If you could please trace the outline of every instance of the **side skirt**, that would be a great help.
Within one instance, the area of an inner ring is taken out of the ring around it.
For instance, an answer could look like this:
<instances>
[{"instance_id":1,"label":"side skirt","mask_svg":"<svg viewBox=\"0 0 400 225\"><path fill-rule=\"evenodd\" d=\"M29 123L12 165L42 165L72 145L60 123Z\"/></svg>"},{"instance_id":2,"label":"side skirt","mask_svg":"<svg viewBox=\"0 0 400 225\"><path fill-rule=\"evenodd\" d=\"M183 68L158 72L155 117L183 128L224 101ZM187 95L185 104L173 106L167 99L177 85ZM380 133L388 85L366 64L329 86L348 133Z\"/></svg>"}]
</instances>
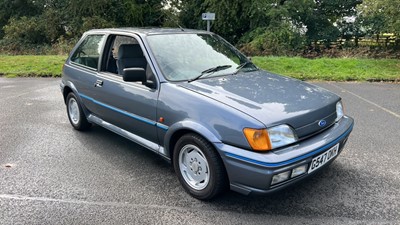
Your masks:
<instances>
[{"instance_id":1,"label":"side skirt","mask_svg":"<svg viewBox=\"0 0 400 225\"><path fill-rule=\"evenodd\" d=\"M164 148L157 144L134 134L116 126L103 120L95 115L90 114L87 118L89 122L96 124L109 130L132 141L162 156L167 160L171 160L165 155L161 153L165 152Z\"/></svg>"}]
</instances>

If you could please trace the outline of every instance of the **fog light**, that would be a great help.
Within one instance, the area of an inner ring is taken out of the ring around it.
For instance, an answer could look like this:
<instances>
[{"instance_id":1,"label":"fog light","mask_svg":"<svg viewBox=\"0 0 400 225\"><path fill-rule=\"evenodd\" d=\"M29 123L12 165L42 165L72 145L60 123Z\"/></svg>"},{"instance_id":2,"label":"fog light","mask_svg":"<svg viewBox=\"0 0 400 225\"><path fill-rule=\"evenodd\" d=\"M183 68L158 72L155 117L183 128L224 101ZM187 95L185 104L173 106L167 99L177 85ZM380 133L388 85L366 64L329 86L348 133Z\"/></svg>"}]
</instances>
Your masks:
<instances>
[{"instance_id":1,"label":"fog light","mask_svg":"<svg viewBox=\"0 0 400 225\"><path fill-rule=\"evenodd\" d=\"M290 171L285 171L287 172L280 173L276 175L273 176L271 184L272 185L285 181L289 179Z\"/></svg>"},{"instance_id":2,"label":"fog light","mask_svg":"<svg viewBox=\"0 0 400 225\"><path fill-rule=\"evenodd\" d=\"M307 165L303 165L298 167L297 167L292 170L291 178L292 178L296 177L305 173L307 169Z\"/></svg>"}]
</instances>

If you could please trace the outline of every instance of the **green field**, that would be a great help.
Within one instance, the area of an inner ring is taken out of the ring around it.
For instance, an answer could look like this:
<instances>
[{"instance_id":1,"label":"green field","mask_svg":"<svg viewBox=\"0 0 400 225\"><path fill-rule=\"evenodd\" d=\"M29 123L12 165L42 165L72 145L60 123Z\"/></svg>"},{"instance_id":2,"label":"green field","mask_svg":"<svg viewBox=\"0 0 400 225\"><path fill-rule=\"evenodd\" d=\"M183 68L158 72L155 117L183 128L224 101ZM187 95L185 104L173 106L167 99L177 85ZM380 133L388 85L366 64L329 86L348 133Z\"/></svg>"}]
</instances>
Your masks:
<instances>
[{"instance_id":1,"label":"green field","mask_svg":"<svg viewBox=\"0 0 400 225\"><path fill-rule=\"evenodd\" d=\"M0 56L0 75L3 75L7 77L60 77L63 63L65 62L66 56L52 55L51 56L45 55L35 56L37 55L5 56Z\"/></svg>"},{"instance_id":2,"label":"green field","mask_svg":"<svg viewBox=\"0 0 400 225\"><path fill-rule=\"evenodd\" d=\"M381 59L377 60L373 59L338 58L329 58L309 59L294 57L253 57L252 59L255 64L261 68L271 72L289 76L303 80L317 80L340 81L400 81L400 60L390 59ZM60 77L62 66L67 56L0 56L0 75L8 77Z\"/></svg>"},{"instance_id":3,"label":"green field","mask_svg":"<svg viewBox=\"0 0 400 225\"><path fill-rule=\"evenodd\" d=\"M261 68L265 69L272 72L285 75L303 80L316 80L339 81L393 81L400 82L400 60L392 59L366 59L344 58L326 58L310 59L300 58L278 57L254 57L253 62Z\"/></svg>"}]
</instances>

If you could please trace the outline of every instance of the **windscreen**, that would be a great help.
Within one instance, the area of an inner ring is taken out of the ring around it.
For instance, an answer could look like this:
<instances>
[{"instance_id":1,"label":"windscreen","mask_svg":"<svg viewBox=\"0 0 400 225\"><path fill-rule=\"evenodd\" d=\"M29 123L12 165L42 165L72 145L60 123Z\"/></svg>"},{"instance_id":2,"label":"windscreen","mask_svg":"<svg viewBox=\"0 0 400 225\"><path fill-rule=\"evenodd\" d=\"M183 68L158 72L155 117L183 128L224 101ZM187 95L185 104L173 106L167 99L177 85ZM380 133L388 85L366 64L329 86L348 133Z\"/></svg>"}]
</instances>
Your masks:
<instances>
[{"instance_id":1,"label":"windscreen","mask_svg":"<svg viewBox=\"0 0 400 225\"><path fill-rule=\"evenodd\" d=\"M180 81L193 79L203 74L206 77L225 75L235 73L238 68L249 60L224 40L216 35L206 34L192 34L185 33L181 34L171 34L151 35L147 37L148 42L156 60L166 79L172 81ZM250 66L246 66L242 71L257 69L254 65L249 63Z\"/></svg>"}]
</instances>

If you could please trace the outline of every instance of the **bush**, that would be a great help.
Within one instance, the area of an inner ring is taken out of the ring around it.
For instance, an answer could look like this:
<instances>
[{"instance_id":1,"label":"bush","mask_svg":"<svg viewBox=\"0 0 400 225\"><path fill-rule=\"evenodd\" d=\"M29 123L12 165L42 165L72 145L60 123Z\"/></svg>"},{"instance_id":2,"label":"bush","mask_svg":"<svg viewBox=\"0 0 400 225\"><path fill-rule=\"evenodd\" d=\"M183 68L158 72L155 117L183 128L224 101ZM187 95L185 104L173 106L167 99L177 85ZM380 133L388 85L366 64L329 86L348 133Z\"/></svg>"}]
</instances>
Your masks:
<instances>
[{"instance_id":1,"label":"bush","mask_svg":"<svg viewBox=\"0 0 400 225\"><path fill-rule=\"evenodd\" d=\"M93 29L108 28L117 26L114 23L107 20L98 16L94 16L92 17L86 17L82 18L82 20L75 21L75 29L80 32L72 36L77 37L79 37L80 38L83 33L89 30Z\"/></svg>"},{"instance_id":2,"label":"bush","mask_svg":"<svg viewBox=\"0 0 400 225\"><path fill-rule=\"evenodd\" d=\"M5 52L16 52L14 53L24 52L28 49L30 51L34 53L41 52L44 45L50 41L46 38L45 28L38 17L33 17L29 18L24 16L18 19L14 18L10 19L8 24L3 27L4 33L4 38L0 42L0 49Z\"/></svg>"},{"instance_id":3,"label":"bush","mask_svg":"<svg viewBox=\"0 0 400 225\"><path fill-rule=\"evenodd\" d=\"M77 40L75 39L67 39L60 35L62 33L59 28L53 26L54 22L49 21L50 15L47 14L42 17L29 17L11 18L3 28L5 34L3 39L0 39L0 51L4 54L10 54L14 55L19 54L57 54L64 55L69 53ZM84 20L84 25L89 26L96 26L95 22L90 22L90 20Z\"/></svg>"},{"instance_id":4,"label":"bush","mask_svg":"<svg viewBox=\"0 0 400 225\"><path fill-rule=\"evenodd\" d=\"M45 28L39 17L33 17L29 18L24 16L18 19L14 18L10 19L8 24L3 27L4 33L5 35L3 39L10 44L14 43L15 45L36 44L49 43L49 40L47 40L46 35Z\"/></svg>"},{"instance_id":5,"label":"bush","mask_svg":"<svg viewBox=\"0 0 400 225\"><path fill-rule=\"evenodd\" d=\"M77 41L76 39L67 40L61 37L53 44L27 44L19 45L14 43L16 42L11 42L7 40L0 40L0 50L1 54L12 55L68 55Z\"/></svg>"},{"instance_id":6,"label":"bush","mask_svg":"<svg viewBox=\"0 0 400 225\"><path fill-rule=\"evenodd\" d=\"M298 31L289 23L283 23L278 26L271 26L267 28L259 28L254 30L247 34L241 39L241 43L246 43L239 46L242 51L249 55L297 55L303 51L305 41L305 37Z\"/></svg>"}]
</instances>

